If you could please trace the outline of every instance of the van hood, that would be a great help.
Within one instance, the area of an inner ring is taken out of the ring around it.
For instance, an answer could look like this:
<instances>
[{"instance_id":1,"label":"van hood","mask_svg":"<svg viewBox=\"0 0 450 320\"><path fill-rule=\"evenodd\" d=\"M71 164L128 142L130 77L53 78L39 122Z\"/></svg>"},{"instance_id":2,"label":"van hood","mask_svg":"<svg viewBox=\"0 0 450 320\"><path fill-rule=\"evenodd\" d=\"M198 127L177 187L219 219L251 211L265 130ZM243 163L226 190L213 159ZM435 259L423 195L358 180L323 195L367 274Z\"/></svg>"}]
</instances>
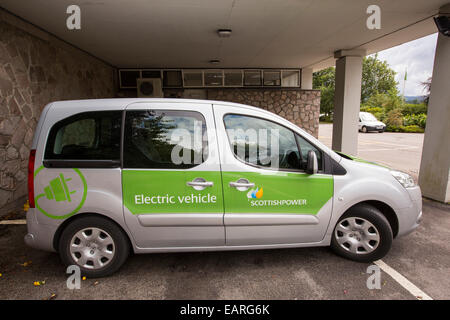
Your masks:
<instances>
[{"instance_id":1,"label":"van hood","mask_svg":"<svg viewBox=\"0 0 450 320\"><path fill-rule=\"evenodd\" d=\"M338 151L333 151L335 152L342 157L352 161L359 162L375 166L380 167L387 168L385 169L390 169L390 168L384 165L379 164L374 162L365 160L360 158L349 155Z\"/></svg>"}]
</instances>

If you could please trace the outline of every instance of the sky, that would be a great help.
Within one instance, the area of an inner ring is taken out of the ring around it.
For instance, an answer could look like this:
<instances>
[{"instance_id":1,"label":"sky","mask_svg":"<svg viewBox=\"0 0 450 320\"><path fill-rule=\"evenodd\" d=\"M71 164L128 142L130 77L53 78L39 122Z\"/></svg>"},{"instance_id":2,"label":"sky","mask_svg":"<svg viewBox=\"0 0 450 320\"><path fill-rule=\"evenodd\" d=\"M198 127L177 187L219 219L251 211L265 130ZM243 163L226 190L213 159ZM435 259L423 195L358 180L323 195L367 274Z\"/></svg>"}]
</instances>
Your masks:
<instances>
[{"instance_id":1,"label":"sky","mask_svg":"<svg viewBox=\"0 0 450 320\"><path fill-rule=\"evenodd\" d=\"M378 52L378 59L387 61L391 68L397 72L396 79L398 83L398 87L400 94L403 94L403 90L405 71L407 69L407 79L405 89L405 96L420 96L425 94L421 82L425 81L432 76L435 50L436 49L437 33L431 35L382 51Z\"/></svg>"}]
</instances>

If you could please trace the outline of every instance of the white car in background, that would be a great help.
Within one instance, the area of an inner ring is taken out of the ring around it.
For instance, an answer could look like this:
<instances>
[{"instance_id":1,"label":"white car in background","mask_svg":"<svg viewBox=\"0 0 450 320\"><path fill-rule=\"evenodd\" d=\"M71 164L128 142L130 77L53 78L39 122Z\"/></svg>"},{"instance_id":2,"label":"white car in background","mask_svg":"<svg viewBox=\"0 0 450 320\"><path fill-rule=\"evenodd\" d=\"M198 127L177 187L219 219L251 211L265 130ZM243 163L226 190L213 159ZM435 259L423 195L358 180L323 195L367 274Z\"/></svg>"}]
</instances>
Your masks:
<instances>
[{"instance_id":1,"label":"white car in background","mask_svg":"<svg viewBox=\"0 0 450 320\"><path fill-rule=\"evenodd\" d=\"M366 133L370 131L377 131L381 133L385 130L386 126L384 123L376 119L376 118L373 114L366 112L359 112L359 117L358 130L363 132Z\"/></svg>"}]
</instances>

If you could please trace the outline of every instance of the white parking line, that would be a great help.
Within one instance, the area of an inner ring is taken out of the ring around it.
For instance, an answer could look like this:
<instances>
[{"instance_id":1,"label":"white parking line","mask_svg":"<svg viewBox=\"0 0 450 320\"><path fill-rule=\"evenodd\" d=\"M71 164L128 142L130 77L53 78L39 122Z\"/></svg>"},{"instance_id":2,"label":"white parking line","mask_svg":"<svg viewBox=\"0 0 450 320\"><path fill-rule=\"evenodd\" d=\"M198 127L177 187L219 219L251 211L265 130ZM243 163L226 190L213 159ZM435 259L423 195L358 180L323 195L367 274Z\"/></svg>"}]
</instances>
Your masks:
<instances>
[{"instance_id":1,"label":"white parking line","mask_svg":"<svg viewBox=\"0 0 450 320\"><path fill-rule=\"evenodd\" d=\"M22 225L26 224L26 220L24 219L19 219L15 220L2 220L0 221L0 225Z\"/></svg>"},{"instance_id":2,"label":"white parking line","mask_svg":"<svg viewBox=\"0 0 450 320\"><path fill-rule=\"evenodd\" d=\"M378 260L374 262L374 263L390 276L398 283L415 297L419 300L434 300L420 289L412 283L402 275L394 269L381 260Z\"/></svg>"}]
</instances>

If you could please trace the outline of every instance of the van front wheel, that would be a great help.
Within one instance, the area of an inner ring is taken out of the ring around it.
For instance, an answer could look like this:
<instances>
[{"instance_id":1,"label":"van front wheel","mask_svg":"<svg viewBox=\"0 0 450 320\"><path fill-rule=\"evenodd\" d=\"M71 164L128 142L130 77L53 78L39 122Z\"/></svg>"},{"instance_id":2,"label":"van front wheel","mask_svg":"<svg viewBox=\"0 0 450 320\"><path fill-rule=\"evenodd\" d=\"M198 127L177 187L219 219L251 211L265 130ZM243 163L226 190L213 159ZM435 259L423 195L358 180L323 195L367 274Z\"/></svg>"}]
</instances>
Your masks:
<instances>
[{"instance_id":1,"label":"van front wheel","mask_svg":"<svg viewBox=\"0 0 450 320\"><path fill-rule=\"evenodd\" d=\"M382 213L377 209L369 205L361 204L350 209L338 221L333 232L331 243L332 250L339 255L352 260L362 262L371 262L380 259L385 256L390 249L392 244L393 236L392 230L389 223Z\"/></svg>"},{"instance_id":2,"label":"van front wheel","mask_svg":"<svg viewBox=\"0 0 450 320\"><path fill-rule=\"evenodd\" d=\"M59 243L59 252L62 260L65 265L76 265L80 268L81 274L92 278L108 276L118 270L126 260L129 254L129 245L127 237L121 229L116 224L109 220L98 216L86 216L75 220L68 225L62 233Z\"/></svg>"}]
</instances>

